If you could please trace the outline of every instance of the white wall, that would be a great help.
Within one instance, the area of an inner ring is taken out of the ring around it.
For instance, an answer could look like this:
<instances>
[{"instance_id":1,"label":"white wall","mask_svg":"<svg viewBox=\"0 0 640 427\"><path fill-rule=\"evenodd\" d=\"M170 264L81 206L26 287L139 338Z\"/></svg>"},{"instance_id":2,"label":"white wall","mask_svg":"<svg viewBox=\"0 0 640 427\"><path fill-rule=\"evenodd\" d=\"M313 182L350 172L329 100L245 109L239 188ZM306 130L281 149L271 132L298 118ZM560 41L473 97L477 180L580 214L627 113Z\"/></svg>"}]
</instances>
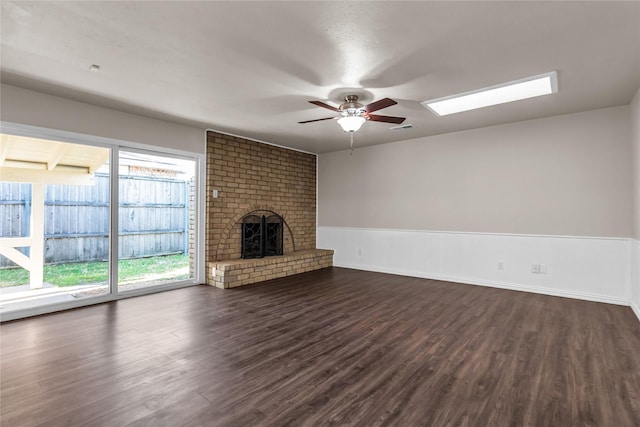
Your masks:
<instances>
[{"instance_id":1,"label":"white wall","mask_svg":"<svg viewBox=\"0 0 640 427\"><path fill-rule=\"evenodd\" d=\"M319 225L349 227L536 234L552 234L586 236L629 237L633 227L632 214L629 108L624 106L484 128L357 149L350 157L348 150L319 155Z\"/></svg>"},{"instance_id":2,"label":"white wall","mask_svg":"<svg viewBox=\"0 0 640 427\"><path fill-rule=\"evenodd\" d=\"M634 228L631 130L628 105L375 146L356 150L351 157L347 151L319 155L318 207L318 247L335 249L335 265L340 266L500 287L628 305L630 300L632 255L630 239ZM532 273L532 265L546 265L546 274ZM498 262L503 262L504 268L498 270Z\"/></svg>"},{"instance_id":3,"label":"white wall","mask_svg":"<svg viewBox=\"0 0 640 427\"><path fill-rule=\"evenodd\" d=\"M182 150L201 154L205 152L205 130L100 107L42 93L2 84L0 88L0 117L2 121L72 132L119 140Z\"/></svg>"},{"instance_id":4,"label":"white wall","mask_svg":"<svg viewBox=\"0 0 640 427\"><path fill-rule=\"evenodd\" d=\"M634 185L633 189L634 211L634 228L633 239L631 242L631 267L630 290L632 307L640 320L640 90L638 90L633 99L630 106L631 138L632 140L634 173L633 180Z\"/></svg>"}]
</instances>

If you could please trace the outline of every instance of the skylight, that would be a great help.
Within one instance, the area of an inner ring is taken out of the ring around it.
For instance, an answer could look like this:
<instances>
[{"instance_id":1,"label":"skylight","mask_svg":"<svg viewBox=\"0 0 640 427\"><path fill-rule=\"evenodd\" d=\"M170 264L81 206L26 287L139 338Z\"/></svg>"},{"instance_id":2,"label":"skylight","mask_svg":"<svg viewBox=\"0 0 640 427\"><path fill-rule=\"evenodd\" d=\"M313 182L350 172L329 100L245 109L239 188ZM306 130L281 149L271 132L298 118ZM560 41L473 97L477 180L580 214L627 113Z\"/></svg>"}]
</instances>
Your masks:
<instances>
[{"instance_id":1,"label":"skylight","mask_svg":"<svg viewBox=\"0 0 640 427\"><path fill-rule=\"evenodd\" d=\"M438 116L442 116L505 103L549 94L557 92L557 74L555 70L551 72L530 77L493 86L436 99L425 101L421 103L424 107L429 109Z\"/></svg>"}]
</instances>

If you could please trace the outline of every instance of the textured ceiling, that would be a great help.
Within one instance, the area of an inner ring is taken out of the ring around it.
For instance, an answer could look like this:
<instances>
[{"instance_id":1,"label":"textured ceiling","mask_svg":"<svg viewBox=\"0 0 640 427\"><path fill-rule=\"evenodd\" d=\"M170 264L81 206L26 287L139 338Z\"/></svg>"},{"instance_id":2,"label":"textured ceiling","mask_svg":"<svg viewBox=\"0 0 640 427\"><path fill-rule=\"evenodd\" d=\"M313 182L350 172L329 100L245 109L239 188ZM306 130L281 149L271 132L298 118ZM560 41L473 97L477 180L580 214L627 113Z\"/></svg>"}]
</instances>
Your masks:
<instances>
[{"instance_id":1,"label":"textured ceiling","mask_svg":"<svg viewBox=\"0 0 640 427\"><path fill-rule=\"evenodd\" d=\"M369 122L354 136L357 147L554 115L628 104L640 85L640 2L207 2L155 1L123 2L33 2L2 0L1 20L1 82L112 108L222 131L317 153L347 148L349 139L333 120L297 125L301 121L330 116L332 112L309 104L307 100L321 100L338 105L343 94L357 93L368 102L387 96L399 102L378 114L405 116L415 129L391 132L389 124ZM422 101L551 71L558 70L559 94L438 118L418 104ZM101 65L98 73L89 71L90 64Z\"/></svg>"}]
</instances>

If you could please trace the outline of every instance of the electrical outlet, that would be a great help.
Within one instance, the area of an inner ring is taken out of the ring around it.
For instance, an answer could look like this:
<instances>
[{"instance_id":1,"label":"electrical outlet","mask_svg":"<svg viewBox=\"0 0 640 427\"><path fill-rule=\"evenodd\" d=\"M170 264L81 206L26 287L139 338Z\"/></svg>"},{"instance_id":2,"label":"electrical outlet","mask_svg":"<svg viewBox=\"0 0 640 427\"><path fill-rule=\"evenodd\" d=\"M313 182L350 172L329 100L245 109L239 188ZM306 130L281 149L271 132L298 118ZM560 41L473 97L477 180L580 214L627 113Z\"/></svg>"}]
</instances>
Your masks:
<instances>
[{"instance_id":1,"label":"electrical outlet","mask_svg":"<svg viewBox=\"0 0 640 427\"><path fill-rule=\"evenodd\" d=\"M547 265L545 264L540 264L539 267L539 273L542 274L547 274Z\"/></svg>"},{"instance_id":2,"label":"electrical outlet","mask_svg":"<svg viewBox=\"0 0 640 427\"><path fill-rule=\"evenodd\" d=\"M497 269L502 270L504 269L504 262L502 261L498 261L497 265Z\"/></svg>"},{"instance_id":3,"label":"electrical outlet","mask_svg":"<svg viewBox=\"0 0 640 427\"><path fill-rule=\"evenodd\" d=\"M540 265L538 264L532 264L532 270L531 268L532 273L539 274L540 272Z\"/></svg>"}]
</instances>

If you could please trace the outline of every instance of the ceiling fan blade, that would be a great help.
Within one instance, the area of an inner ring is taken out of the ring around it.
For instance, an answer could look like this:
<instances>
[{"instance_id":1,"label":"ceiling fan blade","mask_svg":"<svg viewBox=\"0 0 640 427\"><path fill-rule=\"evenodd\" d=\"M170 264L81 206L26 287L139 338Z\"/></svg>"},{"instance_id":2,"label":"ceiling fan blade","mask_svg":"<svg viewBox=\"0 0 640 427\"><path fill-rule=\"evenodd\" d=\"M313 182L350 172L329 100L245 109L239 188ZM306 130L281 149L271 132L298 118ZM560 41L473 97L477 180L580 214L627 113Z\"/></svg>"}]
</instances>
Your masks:
<instances>
[{"instance_id":1,"label":"ceiling fan blade","mask_svg":"<svg viewBox=\"0 0 640 427\"><path fill-rule=\"evenodd\" d=\"M383 98L383 99L376 101L365 106L366 113L370 113L397 104L397 102L389 98Z\"/></svg>"},{"instance_id":2,"label":"ceiling fan blade","mask_svg":"<svg viewBox=\"0 0 640 427\"><path fill-rule=\"evenodd\" d=\"M369 120L374 121L390 123L399 124L403 123L406 119L407 118L401 117L388 116L378 115L374 115L368 114Z\"/></svg>"},{"instance_id":3,"label":"ceiling fan blade","mask_svg":"<svg viewBox=\"0 0 640 427\"><path fill-rule=\"evenodd\" d=\"M308 123L320 121L332 119L336 118L334 117L327 117L325 118L318 119L303 121L297 123L302 124Z\"/></svg>"},{"instance_id":4,"label":"ceiling fan blade","mask_svg":"<svg viewBox=\"0 0 640 427\"><path fill-rule=\"evenodd\" d=\"M339 110L338 108L331 106L323 102L319 101L308 101L308 102L321 107L334 111L338 112Z\"/></svg>"}]
</instances>

